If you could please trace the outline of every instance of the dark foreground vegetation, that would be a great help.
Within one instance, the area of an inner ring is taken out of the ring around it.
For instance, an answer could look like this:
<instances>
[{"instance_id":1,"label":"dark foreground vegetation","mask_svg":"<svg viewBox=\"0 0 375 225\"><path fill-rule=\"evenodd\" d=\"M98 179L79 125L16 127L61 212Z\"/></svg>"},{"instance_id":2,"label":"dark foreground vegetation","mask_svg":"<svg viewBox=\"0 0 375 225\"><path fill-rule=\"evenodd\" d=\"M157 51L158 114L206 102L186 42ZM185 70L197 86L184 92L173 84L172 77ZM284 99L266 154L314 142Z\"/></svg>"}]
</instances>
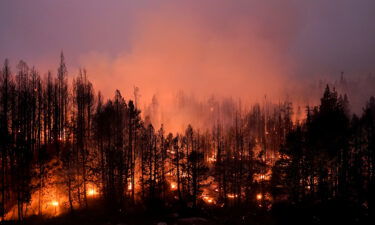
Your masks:
<instances>
[{"instance_id":1,"label":"dark foreground vegetation","mask_svg":"<svg viewBox=\"0 0 375 225\"><path fill-rule=\"evenodd\" d=\"M310 224L374 224L375 156L375 98L371 96L360 115L354 115L350 111L348 98L327 85L319 106L309 106L294 112L292 102L255 104L246 111L232 101L210 101L202 108L211 112L212 127L202 130L198 130L189 125L184 132L177 134L165 133L163 126L155 129L152 124L152 115L142 115L135 102L125 100L117 90L114 98L104 101L100 94L96 94L83 69L69 87L67 79L67 69L62 55L56 78L50 72L43 79L37 71L21 61L17 67L17 72L13 73L6 60L2 68L0 82L0 204L0 215L3 222L20 221L31 224L155 224L163 222L170 224Z\"/></svg>"},{"instance_id":2,"label":"dark foreground vegetation","mask_svg":"<svg viewBox=\"0 0 375 225\"><path fill-rule=\"evenodd\" d=\"M68 213L52 218L48 218L41 216L33 216L29 217L22 222L25 224L66 225L67 224L98 225L123 224L131 225L142 224L169 224L186 225L190 224L203 225L211 225L250 224L259 225L298 224L305 224L309 225L318 224L373 224L374 218L369 216L365 208L356 206L347 202L329 201L325 203L315 204L302 203L298 204L280 203L275 204L270 211L261 208L244 206L240 207L223 208L209 207L206 206L198 209L189 208L178 206L174 208L155 207L147 208L137 205L123 212L115 212L105 208L100 204L94 203L87 209L82 209L72 214ZM9 222L10 225L17 222Z\"/></svg>"}]
</instances>

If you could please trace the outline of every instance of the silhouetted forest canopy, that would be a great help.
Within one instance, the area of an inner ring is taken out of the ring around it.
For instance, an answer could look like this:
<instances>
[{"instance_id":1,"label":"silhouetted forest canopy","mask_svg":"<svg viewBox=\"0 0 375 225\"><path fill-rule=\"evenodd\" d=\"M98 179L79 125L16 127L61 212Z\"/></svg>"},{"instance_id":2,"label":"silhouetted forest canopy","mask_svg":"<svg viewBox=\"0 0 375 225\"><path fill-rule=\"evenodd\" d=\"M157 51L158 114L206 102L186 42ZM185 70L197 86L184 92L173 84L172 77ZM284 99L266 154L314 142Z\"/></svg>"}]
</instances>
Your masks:
<instances>
[{"instance_id":1,"label":"silhouetted forest canopy","mask_svg":"<svg viewBox=\"0 0 375 225\"><path fill-rule=\"evenodd\" d=\"M360 115L353 114L349 106L350 101L344 93L338 93L334 87L327 85L318 105L295 110L293 103L287 100L277 103L261 102L245 109L232 101L207 107L213 111L220 111L227 116L218 120L205 129L194 128L194 124L187 126L184 132L171 134L162 126L154 127L149 116L144 116L133 99L124 99L119 90L108 100L95 90L84 68L69 84L67 67L62 53L56 75L50 72L43 77L34 67L30 68L24 61L20 61L16 68L11 68L6 59L0 72L0 205L0 220L26 220L31 216L53 217L65 214L70 215L97 205L110 212L124 213L150 210L174 212L196 212L226 224L258 223L268 215L278 222L295 222L304 216L304 224L319 224L330 214L352 224L361 224L374 216L375 164L375 98L370 96Z\"/></svg>"}]
</instances>

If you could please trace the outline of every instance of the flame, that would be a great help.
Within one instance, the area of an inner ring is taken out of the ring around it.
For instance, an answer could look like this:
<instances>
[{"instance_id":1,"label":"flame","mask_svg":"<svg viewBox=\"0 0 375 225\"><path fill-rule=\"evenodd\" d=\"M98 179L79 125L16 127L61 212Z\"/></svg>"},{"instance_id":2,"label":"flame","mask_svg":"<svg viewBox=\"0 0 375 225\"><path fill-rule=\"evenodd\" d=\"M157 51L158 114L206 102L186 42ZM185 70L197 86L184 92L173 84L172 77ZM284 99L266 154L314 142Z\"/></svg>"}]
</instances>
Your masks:
<instances>
[{"instance_id":1,"label":"flame","mask_svg":"<svg viewBox=\"0 0 375 225\"><path fill-rule=\"evenodd\" d=\"M97 191L93 188L92 188L88 190L88 194L89 196L93 196L97 195Z\"/></svg>"},{"instance_id":2,"label":"flame","mask_svg":"<svg viewBox=\"0 0 375 225\"><path fill-rule=\"evenodd\" d=\"M177 188L177 183L173 182L171 182L170 185L171 190L176 190Z\"/></svg>"},{"instance_id":3,"label":"flame","mask_svg":"<svg viewBox=\"0 0 375 225\"><path fill-rule=\"evenodd\" d=\"M202 198L205 203L210 204L214 204L215 202L214 203L214 198L213 198L209 196L205 196Z\"/></svg>"},{"instance_id":4,"label":"flame","mask_svg":"<svg viewBox=\"0 0 375 225\"><path fill-rule=\"evenodd\" d=\"M98 187L95 183L90 183L92 182L88 183L86 187L87 189L87 194L89 197L93 197L98 195L99 194Z\"/></svg>"},{"instance_id":5,"label":"flame","mask_svg":"<svg viewBox=\"0 0 375 225\"><path fill-rule=\"evenodd\" d=\"M131 191L133 189L132 184L130 181L128 184L128 190Z\"/></svg>"},{"instance_id":6,"label":"flame","mask_svg":"<svg viewBox=\"0 0 375 225\"><path fill-rule=\"evenodd\" d=\"M59 202L57 201L53 201L52 200L51 205L56 207L59 206Z\"/></svg>"},{"instance_id":7,"label":"flame","mask_svg":"<svg viewBox=\"0 0 375 225\"><path fill-rule=\"evenodd\" d=\"M227 197L230 198L236 198L239 196L236 194L227 194Z\"/></svg>"},{"instance_id":8,"label":"flame","mask_svg":"<svg viewBox=\"0 0 375 225\"><path fill-rule=\"evenodd\" d=\"M212 163L216 162L216 158L212 157L209 157L208 160L209 163Z\"/></svg>"},{"instance_id":9,"label":"flame","mask_svg":"<svg viewBox=\"0 0 375 225\"><path fill-rule=\"evenodd\" d=\"M268 169L266 173L262 173L260 174L258 173L254 174L253 178L254 180L255 181L260 182L265 181L269 181L271 178L272 173L271 169Z\"/></svg>"},{"instance_id":10,"label":"flame","mask_svg":"<svg viewBox=\"0 0 375 225\"><path fill-rule=\"evenodd\" d=\"M260 193L256 195L256 199L259 200L261 200L263 197L264 196Z\"/></svg>"}]
</instances>

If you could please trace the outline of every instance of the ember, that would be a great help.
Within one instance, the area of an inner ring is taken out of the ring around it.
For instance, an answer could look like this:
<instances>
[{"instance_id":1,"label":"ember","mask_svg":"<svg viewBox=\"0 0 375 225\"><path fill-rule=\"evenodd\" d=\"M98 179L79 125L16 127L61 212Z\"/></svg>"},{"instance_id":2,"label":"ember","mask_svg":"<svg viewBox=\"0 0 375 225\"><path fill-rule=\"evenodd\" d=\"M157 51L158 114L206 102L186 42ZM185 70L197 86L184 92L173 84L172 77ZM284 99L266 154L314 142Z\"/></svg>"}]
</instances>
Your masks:
<instances>
[{"instance_id":1,"label":"ember","mask_svg":"<svg viewBox=\"0 0 375 225\"><path fill-rule=\"evenodd\" d=\"M239 196L236 194L227 194L228 199L229 198L233 198L231 199L236 198Z\"/></svg>"}]
</instances>

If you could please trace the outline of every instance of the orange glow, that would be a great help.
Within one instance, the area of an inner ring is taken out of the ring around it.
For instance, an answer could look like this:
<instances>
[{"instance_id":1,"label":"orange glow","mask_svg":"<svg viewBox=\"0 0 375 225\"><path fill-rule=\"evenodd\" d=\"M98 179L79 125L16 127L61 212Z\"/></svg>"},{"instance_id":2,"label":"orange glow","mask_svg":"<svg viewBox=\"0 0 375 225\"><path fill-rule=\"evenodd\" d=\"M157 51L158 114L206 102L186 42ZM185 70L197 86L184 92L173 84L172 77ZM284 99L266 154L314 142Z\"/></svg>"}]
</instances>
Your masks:
<instances>
[{"instance_id":1,"label":"orange glow","mask_svg":"<svg viewBox=\"0 0 375 225\"><path fill-rule=\"evenodd\" d=\"M159 127L162 122L167 130L173 132L182 131L183 124L192 123L197 127L201 125L200 121L205 115L196 118L192 109L174 106L169 99L181 90L201 96L210 96L214 94L218 96L247 96L249 101L261 100L266 92L268 96L279 97L286 81L286 77L293 61L286 61L285 53L273 44L277 42L268 42L268 38L264 39L259 27L256 23L245 24L243 18L227 21L232 25L221 31L223 35L216 35L212 28L211 23L206 23L199 19L201 15L196 11L191 11L192 17L185 14L177 13L175 8L179 8L168 3L164 8L157 10L145 11L137 18L141 22L135 25L130 37L132 52L120 48L117 57L110 57L102 52L92 51L81 55L79 64L88 68L90 78L95 87L103 93L106 98L113 95L114 90L119 89L126 94L125 90L132 90L135 84L140 88L143 104L147 105L151 100L154 94L158 92L160 107L160 115L151 118L154 126ZM216 113L216 107L208 107L206 113L212 115ZM253 27L250 32L242 27ZM102 76L109 72L112 76ZM284 35L281 35L280 40L284 40Z\"/></svg>"},{"instance_id":2,"label":"orange glow","mask_svg":"<svg viewBox=\"0 0 375 225\"><path fill-rule=\"evenodd\" d=\"M53 201L52 200L51 205L56 207L60 205L59 204L57 201Z\"/></svg>"},{"instance_id":3,"label":"orange glow","mask_svg":"<svg viewBox=\"0 0 375 225\"><path fill-rule=\"evenodd\" d=\"M269 170L264 174L254 174L254 178L253 176L254 181L260 182L263 181L269 181L271 177L272 172L271 169L267 169Z\"/></svg>"},{"instance_id":4,"label":"orange glow","mask_svg":"<svg viewBox=\"0 0 375 225\"><path fill-rule=\"evenodd\" d=\"M261 200L263 198L262 193L261 195L260 193L256 195L256 199L259 200Z\"/></svg>"},{"instance_id":5,"label":"orange glow","mask_svg":"<svg viewBox=\"0 0 375 225\"><path fill-rule=\"evenodd\" d=\"M131 191L133 189L132 184L133 183L128 183L128 190Z\"/></svg>"},{"instance_id":6,"label":"orange glow","mask_svg":"<svg viewBox=\"0 0 375 225\"><path fill-rule=\"evenodd\" d=\"M214 204L215 203L213 198L209 196L205 196L202 198L205 203L210 204Z\"/></svg>"},{"instance_id":7,"label":"orange glow","mask_svg":"<svg viewBox=\"0 0 375 225\"><path fill-rule=\"evenodd\" d=\"M89 190L88 193L89 196L93 196L97 195L97 191L93 188Z\"/></svg>"},{"instance_id":8,"label":"orange glow","mask_svg":"<svg viewBox=\"0 0 375 225\"><path fill-rule=\"evenodd\" d=\"M208 160L209 163L212 163L216 162L216 158L212 157L209 157Z\"/></svg>"},{"instance_id":9,"label":"orange glow","mask_svg":"<svg viewBox=\"0 0 375 225\"><path fill-rule=\"evenodd\" d=\"M89 197L93 197L98 195L99 194L98 187L94 184L96 183L88 183L86 187L87 192L86 192Z\"/></svg>"},{"instance_id":10,"label":"orange glow","mask_svg":"<svg viewBox=\"0 0 375 225\"><path fill-rule=\"evenodd\" d=\"M231 199L236 198L239 196L236 194L237 195L233 194L227 194L228 199L229 198L233 198Z\"/></svg>"},{"instance_id":11,"label":"orange glow","mask_svg":"<svg viewBox=\"0 0 375 225\"><path fill-rule=\"evenodd\" d=\"M171 182L170 185L171 190L177 190L177 184L175 182Z\"/></svg>"}]
</instances>

